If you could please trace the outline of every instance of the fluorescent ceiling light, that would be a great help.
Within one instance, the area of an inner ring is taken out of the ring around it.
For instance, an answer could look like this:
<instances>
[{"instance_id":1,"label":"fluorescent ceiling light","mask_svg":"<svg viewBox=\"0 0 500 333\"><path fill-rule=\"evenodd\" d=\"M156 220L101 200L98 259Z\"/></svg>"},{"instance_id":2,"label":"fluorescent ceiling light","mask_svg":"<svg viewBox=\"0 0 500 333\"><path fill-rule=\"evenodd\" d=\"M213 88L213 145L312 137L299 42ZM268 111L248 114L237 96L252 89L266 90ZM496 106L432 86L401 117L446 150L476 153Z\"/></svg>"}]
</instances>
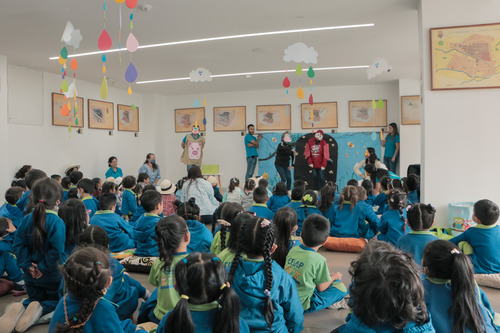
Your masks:
<instances>
[{"instance_id":1,"label":"fluorescent ceiling light","mask_svg":"<svg viewBox=\"0 0 500 333\"><path fill-rule=\"evenodd\" d=\"M237 76L258 75L265 74L269 74L284 73L288 70L275 70L273 71L246 72L242 73L233 73L225 74L211 75L212 78L230 77ZM180 77L182 78L160 79L156 80L140 81L136 82L136 84L146 84L167 82L176 81L190 80L190 77ZM362 65L358 66L350 66L334 67L314 68L314 71L337 70L348 69L355 69L368 68L370 65ZM294 70L289 71L293 72Z\"/></svg>"},{"instance_id":2,"label":"fluorescent ceiling light","mask_svg":"<svg viewBox=\"0 0 500 333\"><path fill-rule=\"evenodd\" d=\"M298 29L279 31L234 35L190 40L153 44L145 45L141 45L137 48L141 49L176 45L187 44L212 41L254 37L263 36L285 34L295 33L320 31L344 29L359 28L370 27L374 26L373 22L368 24L347 25L339 26L323 27L302 29ZM120 49L112 49L105 51L99 51L83 53L68 55L68 58L79 57L98 54L107 53L111 53L128 50L125 47ZM59 55L55 57L50 57L49 60L55 60L59 59Z\"/></svg>"}]
</instances>

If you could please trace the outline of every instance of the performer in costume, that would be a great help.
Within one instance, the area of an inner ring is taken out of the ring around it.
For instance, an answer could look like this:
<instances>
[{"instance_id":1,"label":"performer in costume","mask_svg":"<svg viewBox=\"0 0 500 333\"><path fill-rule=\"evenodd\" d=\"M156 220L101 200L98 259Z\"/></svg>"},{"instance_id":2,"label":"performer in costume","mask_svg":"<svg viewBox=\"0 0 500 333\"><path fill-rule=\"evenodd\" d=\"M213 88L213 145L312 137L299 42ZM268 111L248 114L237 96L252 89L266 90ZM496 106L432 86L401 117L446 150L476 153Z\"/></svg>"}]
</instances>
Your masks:
<instances>
[{"instance_id":1,"label":"performer in costume","mask_svg":"<svg viewBox=\"0 0 500 333\"><path fill-rule=\"evenodd\" d=\"M325 178L324 171L326 167L327 162L330 158L329 147L327 143L323 139L325 133L321 130L317 130L314 137L308 140L304 151L304 155L310 168L312 168L313 177L314 181L314 190L320 190L325 184Z\"/></svg>"},{"instance_id":2,"label":"performer in costume","mask_svg":"<svg viewBox=\"0 0 500 333\"><path fill-rule=\"evenodd\" d=\"M203 154L203 150L205 143L205 138L200 135L200 128L196 121L194 126L192 128L192 133L185 136L181 144L183 151L180 161L187 165L187 170L189 170L192 166L196 165L201 167Z\"/></svg>"}]
</instances>

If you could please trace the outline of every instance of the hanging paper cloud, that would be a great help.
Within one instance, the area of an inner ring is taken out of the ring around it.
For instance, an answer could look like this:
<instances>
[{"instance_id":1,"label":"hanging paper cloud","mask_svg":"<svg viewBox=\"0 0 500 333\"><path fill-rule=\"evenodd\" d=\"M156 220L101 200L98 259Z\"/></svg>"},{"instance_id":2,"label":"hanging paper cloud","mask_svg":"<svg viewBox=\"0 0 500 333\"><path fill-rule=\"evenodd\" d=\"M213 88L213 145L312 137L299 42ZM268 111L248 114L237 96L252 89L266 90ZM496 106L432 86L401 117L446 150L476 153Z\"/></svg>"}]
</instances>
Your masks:
<instances>
[{"instance_id":1,"label":"hanging paper cloud","mask_svg":"<svg viewBox=\"0 0 500 333\"><path fill-rule=\"evenodd\" d=\"M293 61L297 63L303 62L307 64L317 64L317 59L318 53L313 47L309 47L305 44L301 42L296 43L291 45L284 51L285 54L283 58L285 62Z\"/></svg>"},{"instance_id":2,"label":"hanging paper cloud","mask_svg":"<svg viewBox=\"0 0 500 333\"><path fill-rule=\"evenodd\" d=\"M70 84L67 90L68 91L63 94L68 98L72 98L76 96L77 96L77 91L75 83L74 82Z\"/></svg>"},{"instance_id":3,"label":"hanging paper cloud","mask_svg":"<svg viewBox=\"0 0 500 333\"><path fill-rule=\"evenodd\" d=\"M80 43L83 39L83 35L82 37L81 32L79 29L75 29L72 33L71 35L71 39L69 43L67 43L67 45L72 46L76 49L77 48L79 48L80 44Z\"/></svg>"},{"instance_id":4,"label":"hanging paper cloud","mask_svg":"<svg viewBox=\"0 0 500 333\"><path fill-rule=\"evenodd\" d=\"M201 67L198 68L190 72L190 81L193 82L201 82L210 81L212 80L211 73L208 69Z\"/></svg>"},{"instance_id":5,"label":"hanging paper cloud","mask_svg":"<svg viewBox=\"0 0 500 333\"><path fill-rule=\"evenodd\" d=\"M69 43L71 39L71 35L74 30L75 30L73 24L69 21L67 21L66 26L61 39L61 42L64 43L68 44Z\"/></svg>"},{"instance_id":6,"label":"hanging paper cloud","mask_svg":"<svg viewBox=\"0 0 500 333\"><path fill-rule=\"evenodd\" d=\"M60 42L64 43L69 46L73 46L74 48L78 48L83 38L79 29L74 29L74 28L73 24L69 21L68 20Z\"/></svg>"},{"instance_id":7,"label":"hanging paper cloud","mask_svg":"<svg viewBox=\"0 0 500 333\"><path fill-rule=\"evenodd\" d=\"M386 58L376 58L367 70L367 75L369 80L383 73L390 71L391 69L388 62Z\"/></svg>"}]
</instances>

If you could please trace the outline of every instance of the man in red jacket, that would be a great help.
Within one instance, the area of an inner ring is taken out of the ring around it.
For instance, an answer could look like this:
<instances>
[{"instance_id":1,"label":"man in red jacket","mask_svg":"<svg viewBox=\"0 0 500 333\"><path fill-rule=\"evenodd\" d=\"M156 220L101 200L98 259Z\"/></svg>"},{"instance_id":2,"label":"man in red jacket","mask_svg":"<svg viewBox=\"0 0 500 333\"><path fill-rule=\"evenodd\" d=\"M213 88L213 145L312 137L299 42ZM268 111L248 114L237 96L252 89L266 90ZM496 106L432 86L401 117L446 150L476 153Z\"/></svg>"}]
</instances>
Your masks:
<instances>
[{"instance_id":1,"label":"man in red jacket","mask_svg":"<svg viewBox=\"0 0 500 333\"><path fill-rule=\"evenodd\" d=\"M305 147L304 154L307 161L312 170L314 182L314 190L320 190L325 184L325 178L324 171L326 167L328 159L330 159L329 148L328 144L323 140L324 134L323 130L317 130L313 138L309 139Z\"/></svg>"}]
</instances>

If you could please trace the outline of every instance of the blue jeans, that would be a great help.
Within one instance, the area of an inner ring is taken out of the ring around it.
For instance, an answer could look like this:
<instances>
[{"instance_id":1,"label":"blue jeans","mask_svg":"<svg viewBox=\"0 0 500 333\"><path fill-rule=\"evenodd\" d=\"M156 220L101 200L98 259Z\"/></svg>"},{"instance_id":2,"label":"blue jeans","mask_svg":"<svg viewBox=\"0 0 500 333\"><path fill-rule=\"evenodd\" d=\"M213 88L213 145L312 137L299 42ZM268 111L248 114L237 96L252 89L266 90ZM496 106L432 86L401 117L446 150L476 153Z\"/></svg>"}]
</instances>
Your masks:
<instances>
[{"instance_id":1,"label":"blue jeans","mask_svg":"<svg viewBox=\"0 0 500 333\"><path fill-rule=\"evenodd\" d=\"M281 181L285 182L287 185L287 189L290 190L291 188L292 181L291 177L291 173L287 166L280 166L275 164L276 169L281 179Z\"/></svg>"},{"instance_id":2,"label":"blue jeans","mask_svg":"<svg viewBox=\"0 0 500 333\"><path fill-rule=\"evenodd\" d=\"M319 191L325 184L325 179L324 170L313 168L312 171L314 183L314 189Z\"/></svg>"},{"instance_id":3,"label":"blue jeans","mask_svg":"<svg viewBox=\"0 0 500 333\"><path fill-rule=\"evenodd\" d=\"M397 174L397 172L396 171L399 158L399 153L397 157L396 156L395 162L392 162L392 156L384 156L383 161L384 165L385 164L389 171L393 172L393 173Z\"/></svg>"},{"instance_id":4,"label":"blue jeans","mask_svg":"<svg viewBox=\"0 0 500 333\"><path fill-rule=\"evenodd\" d=\"M245 180L252 177L254 173L257 163L257 156L246 157L247 161L247 169L245 177Z\"/></svg>"}]
</instances>

